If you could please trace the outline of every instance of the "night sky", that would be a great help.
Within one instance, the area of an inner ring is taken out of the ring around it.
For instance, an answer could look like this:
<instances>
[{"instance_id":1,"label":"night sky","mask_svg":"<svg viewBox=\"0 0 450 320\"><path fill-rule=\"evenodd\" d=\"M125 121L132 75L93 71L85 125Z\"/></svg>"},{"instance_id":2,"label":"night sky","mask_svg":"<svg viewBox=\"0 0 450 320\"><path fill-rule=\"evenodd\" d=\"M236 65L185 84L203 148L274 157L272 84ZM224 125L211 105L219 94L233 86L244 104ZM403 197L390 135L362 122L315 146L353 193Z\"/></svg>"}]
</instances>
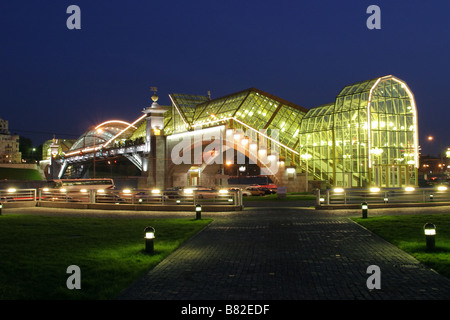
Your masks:
<instances>
[{"instance_id":1,"label":"night sky","mask_svg":"<svg viewBox=\"0 0 450 320\"><path fill-rule=\"evenodd\" d=\"M2 1L0 5L0 82L1 86L0 117L9 121L10 131L32 139L37 146L56 134L56 138L77 138L90 126L112 119L132 121L139 117L143 108L151 104L151 86L157 86L160 105L170 105L168 93L206 94L210 91L214 99L252 86L307 108L331 102L344 86L351 83L391 74L405 81L413 91L418 106L420 143L423 153L437 154L440 147L450 146L450 53L450 2L441 0L423 1L349 1L325 0L320 1L210 0L206 1L108 0L26 0L22 1ZM70 30L66 27L67 7L73 4L81 8L81 30ZM366 25L368 6L375 4L381 8L381 30L369 30ZM425 138L431 134L436 138L431 144Z\"/></svg>"}]
</instances>

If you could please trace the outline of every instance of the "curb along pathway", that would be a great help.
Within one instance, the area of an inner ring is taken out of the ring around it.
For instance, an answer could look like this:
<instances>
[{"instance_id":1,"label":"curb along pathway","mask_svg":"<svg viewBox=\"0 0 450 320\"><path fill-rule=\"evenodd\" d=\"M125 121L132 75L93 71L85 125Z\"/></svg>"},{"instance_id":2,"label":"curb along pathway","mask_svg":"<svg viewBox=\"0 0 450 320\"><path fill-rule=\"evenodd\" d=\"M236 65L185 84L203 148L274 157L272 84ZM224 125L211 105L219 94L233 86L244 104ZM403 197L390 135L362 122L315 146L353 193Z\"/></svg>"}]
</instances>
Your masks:
<instances>
[{"instance_id":1,"label":"curb along pathway","mask_svg":"<svg viewBox=\"0 0 450 320\"><path fill-rule=\"evenodd\" d=\"M416 299L423 300L450 299L450 280L425 267L412 257L355 223L345 216L303 208L254 208L242 212L213 215L214 220L209 226L181 246L152 270L117 297L122 300L309 300L344 300L364 299L391 300ZM368 290L366 283L370 275L365 272L370 265L377 265L381 271L381 289Z\"/></svg>"}]
</instances>

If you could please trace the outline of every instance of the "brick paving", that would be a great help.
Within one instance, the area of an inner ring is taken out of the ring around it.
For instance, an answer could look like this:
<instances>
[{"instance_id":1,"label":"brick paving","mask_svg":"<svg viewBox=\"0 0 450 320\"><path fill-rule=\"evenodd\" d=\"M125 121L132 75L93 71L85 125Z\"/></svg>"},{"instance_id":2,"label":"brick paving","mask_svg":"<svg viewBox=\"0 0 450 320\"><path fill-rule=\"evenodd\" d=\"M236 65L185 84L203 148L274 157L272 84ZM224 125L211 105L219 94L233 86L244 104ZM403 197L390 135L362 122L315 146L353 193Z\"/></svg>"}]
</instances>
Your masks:
<instances>
[{"instance_id":1,"label":"brick paving","mask_svg":"<svg viewBox=\"0 0 450 320\"><path fill-rule=\"evenodd\" d=\"M266 208L249 208L241 212L221 214L211 213L215 220L209 226L181 246L152 270L122 293L117 299L124 300L314 300L450 300L450 280L425 267L414 258L365 229L350 220L349 216L359 211L319 211L308 208ZM381 271L381 289L368 289L366 283L369 276L366 272L369 265L378 265ZM377 211L372 210L369 214L396 214L409 211L381 209ZM435 210L449 210L440 208Z\"/></svg>"}]
</instances>

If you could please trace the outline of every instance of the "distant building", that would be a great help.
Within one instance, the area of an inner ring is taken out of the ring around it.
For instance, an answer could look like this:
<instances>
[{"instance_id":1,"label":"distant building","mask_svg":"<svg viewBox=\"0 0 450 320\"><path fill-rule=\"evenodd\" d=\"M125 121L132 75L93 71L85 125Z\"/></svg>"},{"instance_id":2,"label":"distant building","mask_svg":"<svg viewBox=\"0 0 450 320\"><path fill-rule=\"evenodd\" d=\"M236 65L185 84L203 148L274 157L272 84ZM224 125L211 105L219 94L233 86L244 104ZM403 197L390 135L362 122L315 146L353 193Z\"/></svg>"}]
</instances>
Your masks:
<instances>
[{"instance_id":1,"label":"distant building","mask_svg":"<svg viewBox=\"0 0 450 320\"><path fill-rule=\"evenodd\" d=\"M22 163L22 157L21 152L19 152L19 135L11 135L8 129L8 121L0 118L0 163Z\"/></svg>"}]
</instances>

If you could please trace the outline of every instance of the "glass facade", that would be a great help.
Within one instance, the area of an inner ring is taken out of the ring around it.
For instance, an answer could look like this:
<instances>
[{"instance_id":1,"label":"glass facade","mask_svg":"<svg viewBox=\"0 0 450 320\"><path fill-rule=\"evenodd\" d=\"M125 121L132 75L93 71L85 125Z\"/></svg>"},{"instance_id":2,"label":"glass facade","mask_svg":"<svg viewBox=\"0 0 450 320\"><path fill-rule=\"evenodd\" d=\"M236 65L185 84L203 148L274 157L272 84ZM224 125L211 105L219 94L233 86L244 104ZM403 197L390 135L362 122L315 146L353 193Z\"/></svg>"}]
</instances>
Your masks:
<instances>
[{"instance_id":1,"label":"glass facade","mask_svg":"<svg viewBox=\"0 0 450 320\"><path fill-rule=\"evenodd\" d=\"M254 130L265 132L268 136L272 136L272 131L277 130L277 136L281 145L280 151L283 157L290 157L290 150L295 150L298 144L300 133L300 129L299 125L302 119L309 110L255 88L251 88L228 96L203 103L199 105L194 117L193 126L198 127L206 127L210 125L216 125L218 121L228 122L228 127L241 130L256 142L258 138ZM249 127L253 129L249 131Z\"/></svg>"},{"instance_id":2,"label":"glass facade","mask_svg":"<svg viewBox=\"0 0 450 320\"><path fill-rule=\"evenodd\" d=\"M404 81L390 75L352 84L344 87L337 95L334 102L307 109L255 88L245 90L223 97L211 100L209 96L177 94L169 94L172 104L164 115L165 135L225 124L227 128L240 130L253 141L261 140L259 132L264 131L268 137L276 130L279 141L279 158L298 168L297 172L306 171L317 180L326 181L332 186L347 187L402 187L417 184L418 152L417 112L413 94ZM90 145L110 139L118 132L127 127L124 123L114 122L103 127L104 131L100 135L92 130L87 131L73 146L72 150ZM145 138L146 122L144 118L133 127L114 139L131 141L137 143Z\"/></svg>"},{"instance_id":3,"label":"glass facade","mask_svg":"<svg viewBox=\"0 0 450 320\"><path fill-rule=\"evenodd\" d=\"M418 152L417 147L417 114L413 95L404 82L392 76L387 76L353 84L344 88L338 95L333 103L311 109L302 121L301 130L300 155L302 159L310 158L308 164L304 163L317 179L329 181L331 185L343 187L365 187L369 186L388 187L402 187L412 185L417 185Z\"/></svg>"}]
</instances>

